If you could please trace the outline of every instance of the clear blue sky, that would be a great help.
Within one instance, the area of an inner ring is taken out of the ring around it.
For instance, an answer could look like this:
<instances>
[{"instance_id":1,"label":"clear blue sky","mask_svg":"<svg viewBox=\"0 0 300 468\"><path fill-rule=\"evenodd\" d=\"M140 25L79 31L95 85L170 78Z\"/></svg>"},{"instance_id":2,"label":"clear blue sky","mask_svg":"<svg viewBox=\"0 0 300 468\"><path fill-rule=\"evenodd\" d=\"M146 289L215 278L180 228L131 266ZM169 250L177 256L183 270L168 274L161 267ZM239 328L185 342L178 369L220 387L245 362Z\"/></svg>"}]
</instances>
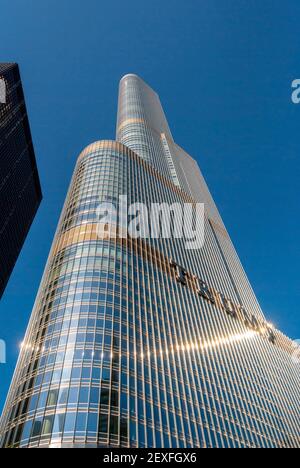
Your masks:
<instances>
[{"instance_id":1,"label":"clear blue sky","mask_svg":"<svg viewBox=\"0 0 300 468\"><path fill-rule=\"evenodd\" d=\"M118 80L126 73L137 73L159 92L176 141L198 160L267 318L291 338L300 338L299 289L300 239L299 198L300 185L299 138L300 106L291 103L291 81L300 77L299 44L300 0L176 0L152 1L46 0L0 0L0 61L17 61L20 65L44 197L42 204L0 305L0 337L7 342L7 365L0 365L0 409L5 397L18 354L18 345L23 337L77 155L83 147L94 140L114 137Z\"/></svg>"}]
</instances>

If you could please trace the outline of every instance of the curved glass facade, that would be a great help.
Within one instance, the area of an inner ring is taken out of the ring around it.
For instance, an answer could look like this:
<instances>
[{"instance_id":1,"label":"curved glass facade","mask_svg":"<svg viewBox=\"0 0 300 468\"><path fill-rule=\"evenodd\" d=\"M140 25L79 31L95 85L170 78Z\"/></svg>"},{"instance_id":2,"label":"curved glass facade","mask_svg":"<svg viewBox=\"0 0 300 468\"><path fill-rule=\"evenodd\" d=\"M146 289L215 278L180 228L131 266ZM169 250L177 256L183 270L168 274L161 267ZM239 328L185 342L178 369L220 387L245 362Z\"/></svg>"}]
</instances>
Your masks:
<instances>
[{"instance_id":1,"label":"curved glass facade","mask_svg":"<svg viewBox=\"0 0 300 468\"><path fill-rule=\"evenodd\" d=\"M245 321L232 317L221 298L226 296L239 306L249 309L260 323L265 320L200 172L192 174L188 185L188 173L192 162L172 140L164 125L161 149L154 155L148 148L148 155L138 154L122 142L102 141L90 145L79 156L69 191L23 345L1 422L1 446L9 447L299 447L299 381L299 365L292 360L292 342L274 329L275 342L269 339L265 329L250 330ZM182 239L136 239L110 235L113 224L102 233L97 230L97 209L100 202L112 202L118 207L119 195L128 195L128 202L159 203L191 202L200 199L208 202L205 217L205 244L201 250L186 250ZM121 81L118 127L133 117L123 105L125 82L134 89L141 80L132 74ZM196 279L202 278L213 290L222 292L212 302L198 293ZM179 281L174 263L184 266L186 272L184 284ZM150 104L151 93L140 105L141 109ZM155 157L161 157L163 170L155 162ZM152 126L147 113L142 117Z\"/></svg>"}]
</instances>

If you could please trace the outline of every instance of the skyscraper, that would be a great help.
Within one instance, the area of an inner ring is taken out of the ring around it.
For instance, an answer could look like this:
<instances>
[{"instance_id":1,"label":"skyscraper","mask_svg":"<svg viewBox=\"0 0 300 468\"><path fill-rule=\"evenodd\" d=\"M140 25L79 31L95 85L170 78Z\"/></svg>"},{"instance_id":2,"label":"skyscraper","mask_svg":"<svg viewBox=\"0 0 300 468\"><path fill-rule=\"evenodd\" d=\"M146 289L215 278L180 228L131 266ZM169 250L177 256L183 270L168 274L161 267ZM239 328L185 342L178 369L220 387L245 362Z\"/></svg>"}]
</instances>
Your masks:
<instances>
[{"instance_id":1,"label":"skyscraper","mask_svg":"<svg viewBox=\"0 0 300 468\"><path fill-rule=\"evenodd\" d=\"M3 293L33 220L42 198L41 190L36 162L20 76L17 64L0 64L0 208L0 299Z\"/></svg>"},{"instance_id":2,"label":"skyscraper","mask_svg":"<svg viewBox=\"0 0 300 468\"><path fill-rule=\"evenodd\" d=\"M196 162L174 142L157 94L135 74L121 78L116 141L97 141L86 148L79 156L24 342L2 417L2 447L299 447L300 375L293 342L267 323ZM205 202L205 242L201 249L187 249L182 238L152 237L136 238L124 234L124 224L115 224L116 218L101 231L97 211L101 202L113 203L120 208L120 195L127 195L129 202L180 204Z\"/></svg>"}]
</instances>

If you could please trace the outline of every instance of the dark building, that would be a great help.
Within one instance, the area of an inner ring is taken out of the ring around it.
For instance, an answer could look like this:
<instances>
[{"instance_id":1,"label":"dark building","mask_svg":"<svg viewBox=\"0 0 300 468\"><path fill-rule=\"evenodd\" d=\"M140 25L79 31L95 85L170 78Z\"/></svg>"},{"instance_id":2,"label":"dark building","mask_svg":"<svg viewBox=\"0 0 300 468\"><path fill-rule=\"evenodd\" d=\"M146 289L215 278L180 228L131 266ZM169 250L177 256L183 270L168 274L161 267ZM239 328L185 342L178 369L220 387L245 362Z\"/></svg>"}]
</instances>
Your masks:
<instances>
[{"instance_id":1,"label":"dark building","mask_svg":"<svg viewBox=\"0 0 300 468\"><path fill-rule=\"evenodd\" d=\"M0 63L0 83L1 87L0 104L0 299L4 291L37 210L42 198L41 189L31 135L18 64L12 64Z\"/></svg>"}]
</instances>

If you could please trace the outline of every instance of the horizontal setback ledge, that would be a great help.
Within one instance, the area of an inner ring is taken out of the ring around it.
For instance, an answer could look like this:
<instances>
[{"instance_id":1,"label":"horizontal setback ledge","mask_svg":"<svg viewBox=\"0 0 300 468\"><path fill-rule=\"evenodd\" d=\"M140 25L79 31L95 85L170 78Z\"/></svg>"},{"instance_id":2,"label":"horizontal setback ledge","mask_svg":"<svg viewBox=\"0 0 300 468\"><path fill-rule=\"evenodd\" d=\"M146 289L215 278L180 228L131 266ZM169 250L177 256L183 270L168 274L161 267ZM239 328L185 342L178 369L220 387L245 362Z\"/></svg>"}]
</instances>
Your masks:
<instances>
[{"instance_id":1,"label":"horizontal setback ledge","mask_svg":"<svg viewBox=\"0 0 300 468\"><path fill-rule=\"evenodd\" d=\"M89 145L80 153L78 157L78 161L81 161L80 160L94 151L101 149L107 148L108 149L115 149L127 153L131 150L126 146L121 143L114 140L99 140Z\"/></svg>"}]
</instances>

